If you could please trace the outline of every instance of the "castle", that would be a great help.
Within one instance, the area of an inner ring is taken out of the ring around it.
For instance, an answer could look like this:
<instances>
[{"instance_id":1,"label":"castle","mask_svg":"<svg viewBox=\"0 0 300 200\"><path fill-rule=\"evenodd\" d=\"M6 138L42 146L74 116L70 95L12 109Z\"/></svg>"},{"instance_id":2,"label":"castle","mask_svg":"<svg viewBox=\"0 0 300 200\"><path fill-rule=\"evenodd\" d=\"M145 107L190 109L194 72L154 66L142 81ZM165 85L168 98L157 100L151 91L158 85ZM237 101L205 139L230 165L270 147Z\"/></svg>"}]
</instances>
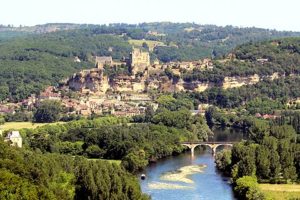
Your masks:
<instances>
[{"instance_id":1,"label":"castle","mask_svg":"<svg viewBox=\"0 0 300 200\"><path fill-rule=\"evenodd\" d=\"M136 74L138 72L144 72L147 67L150 66L150 56L148 52L144 52L140 49L134 48L130 55L129 63L130 71L134 74Z\"/></svg>"}]
</instances>

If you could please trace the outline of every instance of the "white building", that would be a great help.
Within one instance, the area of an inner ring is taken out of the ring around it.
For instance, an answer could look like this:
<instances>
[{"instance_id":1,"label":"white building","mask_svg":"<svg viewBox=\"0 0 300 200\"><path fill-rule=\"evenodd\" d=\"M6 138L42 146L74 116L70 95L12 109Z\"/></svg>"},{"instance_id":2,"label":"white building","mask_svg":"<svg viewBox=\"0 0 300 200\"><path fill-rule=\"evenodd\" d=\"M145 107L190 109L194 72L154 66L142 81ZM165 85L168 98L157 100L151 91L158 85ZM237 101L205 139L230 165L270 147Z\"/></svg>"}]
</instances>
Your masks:
<instances>
[{"instance_id":1,"label":"white building","mask_svg":"<svg viewBox=\"0 0 300 200\"><path fill-rule=\"evenodd\" d=\"M22 147L22 138L19 132L20 131L12 131L5 137L4 141L6 142L10 142L11 146L16 146L20 148Z\"/></svg>"}]
</instances>

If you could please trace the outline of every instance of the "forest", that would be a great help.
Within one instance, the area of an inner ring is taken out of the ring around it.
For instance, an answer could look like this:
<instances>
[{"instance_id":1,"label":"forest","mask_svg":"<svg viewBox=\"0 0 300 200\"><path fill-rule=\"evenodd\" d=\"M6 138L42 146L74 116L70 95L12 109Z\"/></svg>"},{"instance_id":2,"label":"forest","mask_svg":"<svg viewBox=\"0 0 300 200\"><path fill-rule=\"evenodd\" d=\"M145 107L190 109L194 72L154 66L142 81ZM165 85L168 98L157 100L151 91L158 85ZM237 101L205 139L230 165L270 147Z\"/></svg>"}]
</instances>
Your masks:
<instances>
[{"instance_id":1,"label":"forest","mask_svg":"<svg viewBox=\"0 0 300 200\"><path fill-rule=\"evenodd\" d=\"M295 99L300 96L300 88L298 87L300 83L300 77L284 77L272 81L270 80L264 80L254 85L248 85L237 88L227 89L226 90L218 87L211 88L201 93L197 93L195 92L191 93L191 98L196 98L199 102L212 104L219 107L224 108L234 108L238 107L243 106L252 114L259 112L264 114L268 113L271 114L274 110L278 109L282 109L286 108L289 100Z\"/></svg>"},{"instance_id":2,"label":"forest","mask_svg":"<svg viewBox=\"0 0 300 200\"><path fill-rule=\"evenodd\" d=\"M4 200L19 200L17 199L31 200L46 199L50 200L62 199L66 200L77 199L87 200L94 199L118 199L126 199L130 200L137 199L144 200L149 199L146 195L142 194L139 185L138 180L133 176L116 164L111 164L105 161L90 161L81 157L73 157L56 154L42 154L41 152L24 149L19 149L15 147L11 147L0 140L0 198Z\"/></svg>"},{"instance_id":3,"label":"forest","mask_svg":"<svg viewBox=\"0 0 300 200\"><path fill-rule=\"evenodd\" d=\"M199 69L195 69L191 72L183 73L182 78L188 82L192 81L211 82L218 84L222 83L225 77L229 76L230 77L236 76L245 77L256 74L264 78L273 74L273 73L277 73L282 76L287 76L293 74L299 74L300 70L299 65L300 67L300 38L286 38L284 39L279 39L260 42L252 42L238 46L232 52L233 58L228 59L224 62L219 60L214 60L214 69L211 71L204 71Z\"/></svg>"}]
</instances>

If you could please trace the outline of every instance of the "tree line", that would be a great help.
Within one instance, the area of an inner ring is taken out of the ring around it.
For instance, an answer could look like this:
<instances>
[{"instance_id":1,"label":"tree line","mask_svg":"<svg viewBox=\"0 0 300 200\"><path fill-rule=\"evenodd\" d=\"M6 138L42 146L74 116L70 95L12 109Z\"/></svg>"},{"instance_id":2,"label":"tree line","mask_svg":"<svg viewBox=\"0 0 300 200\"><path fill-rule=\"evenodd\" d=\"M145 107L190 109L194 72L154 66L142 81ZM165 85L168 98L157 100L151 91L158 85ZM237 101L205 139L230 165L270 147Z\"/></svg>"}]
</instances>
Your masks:
<instances>
[{"instance_id":1,"label":"tree line","mask_svg":"<svg viewBox=\"0 0 300 200\"><path fill-rule=\"evenodd\" d=\"M48 200L61 199L67 200L76 199L84 199L88 200L95 199L126 199L130 200L137 199L144 200L149 199L146 195L142 194L137 179L119 166L115 164L111 164L105 161L89 161L86 159L78 157L74 158L67 156L55 154L43 154L37 151L33 151L26 149L20 149L10 146L6 143L0 141L0 198L4 200L23 199L27 200L50 199Z\"/></svg>"}]
</instances>

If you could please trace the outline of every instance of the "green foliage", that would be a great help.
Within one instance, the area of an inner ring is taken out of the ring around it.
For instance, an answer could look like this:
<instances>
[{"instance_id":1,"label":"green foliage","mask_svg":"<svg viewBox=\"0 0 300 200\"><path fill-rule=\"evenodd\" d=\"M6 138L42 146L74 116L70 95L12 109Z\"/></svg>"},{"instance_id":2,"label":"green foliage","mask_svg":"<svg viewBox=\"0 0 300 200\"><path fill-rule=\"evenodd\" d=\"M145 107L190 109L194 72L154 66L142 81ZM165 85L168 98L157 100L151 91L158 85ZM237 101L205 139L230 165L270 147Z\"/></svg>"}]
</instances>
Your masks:
<instances>
[{"instance_id":1,"label":"green foliage","mask_svg":"<svg viewBox=\"0 0 300 200\"><path fill-rule=\"evenodd\" d=\"M168 156L182 152L184 148L178 144L182 141L187 141L189 134L194 134L205 141L210 131L203 118L199 116L191 117L189 112L188 114L190 121L194 126L181 129L173 127L168 127L163 125L145 124L127 124L127 119L112 117L107 117L97 118L93 120L80 120L62 124L41 126L35 129L22 129L20 134L24 135L24 143L33 149L39 150L43 152L53 152L72 155L84 155L93 158L99 158L124 160L128 169L138 170L145 166L146 161L159 159ZM141 157L139 152L145 152L145 155Z\"/></svg>"},{"instance_id":2,"label":"green foliage","mask_svg":"<svg viewBox=\"0 0 300 200\"><path fill-rule=\"evenodd\" d=\"M81 200L100 199L121 199L128 200L132 199L143 200L149 199L147 197L141 194L140 188L138 182L135 177L134 177L123 170L117 165L102 161L88 161L85 159L76 159L75 162L77 167L76 170L76 180L75 199Z\"/></svg>"},{"instance_id":3,"label":"green foliage","mask_svg":"<svg viewBox=\"0 0 300 200\"><path fill-rule=\"evenodd\" d=\"M19 199L32 200L44 199L47 200L59 200L84 199L95 200L100 198L104 200L113 199L138 199L145 200L149 198L142 194L137 179L117 165L109 163L105 161L89 161L83 158L59 155L55 154L42 154L37 152L24 149L20 149L12 147L7 144L0 141L0 198L6 200L15 200Z\"/></svg>"},{"instance_id":4,"label":"green foliage","mask_svg":"<svg viewBox=\"0 0 300 200\"><path fill-rule=\"evenodd\" d=\"M252 42L239 46L231 52L236 56L236 59L232 59L225 62L220 62L216 61L214 67L213 71L203 71L199 69L195 69L191 72L186 72L183 76L184 80L189 82L198 80L199 81L206 82L208 81L216 83L218 85L223 81L225 77L230 77L235 76L244 77L256 74L262 76L272 75L275 71L281 75L299 74L300 70L300 56L298 51L299 47L299 42L300 38L282 38L284 39L279 39L268 41L254 43ZM266 59L266 62L261 62L260 59Z\"/></svg>"},{"instance_id":5,"label":"green foliage","mask_svg":"<svg viewBox=\"0 0 300 200\"><path fill-rule=\"evenodd\" d=\"M234 108L238 107L243 106L253 114L257 113L266 114L273 114L274 109L283 109L286 107L287 99L294 99L300 96L300 88L298 87L300 83L300 77L284 77L272 81L268 80L264 80L254 85L249 85L225 90L221 88L217 87L212 88L201 93L195 93L191 94L192 97L197 99L199 102L212 104L220 107L227 108Z\"/></svg>"},{"instance_id":6,"label":"green foliage","mask_svg":"<svg viewBox=\"0 0 300 200\"><path fill-rule=\"evenodd\" d=\"M0 125L3 125L5 122L5 118L1 116L0 117Z\"/></svg>"},{"instance_id":7,"label":"green foliage","mask_svg":"<svg viewBox=\"0 0 300 200\"><path fill-rule=\"evenodd\" d=\"M230 171L231 165L231 151L227 150L223 150L223 151L218 152L215 157L215 161L217 169L225 173L227 173L228 176Z\"/></svg>"},{"instance_id":8,"label":"green foliage","mask_svg":"<svg viewBox=\"0 0 300 200\"><path fill-rule=\"evenodd\" d=\"M231 173L232 177L234 181L244 176L256 176L259 181L275 183L289 182L293 182L299 179L299 160L298 162L299 155L298 153L299 145L296 141L296 134L294 129L290 125L270 126L262 121L256 121L253 125L250 130L252 140L234 145L231 151L231 162L228 161L228 155L226 158L223 152L219 154L216 161L218 168L222 171L227 174Z\"/></svg>"},{"instance_id":9,"label":"green foliage","mask_svg":"<svg viewBox=\"0 0 300 200\"><path fill-rule=\"evenodd\" d=\"M242 176L244 177L240 178L236 181L236 185L234 188L234 190L239 198L239 199L252 200L264 200L265 198L263 194L260 190L257 181L257 179L251 176Z\"/></svg>"},{"instance_id":10,"label":"green foliage","mask_svg":"<svg viewBox=\"0 0 300 200\"><path fill-rule=\"evenodd\" d=\"M14 174L6 170L4 170L0 169L0 198L4 200L15 200L19 199L30 200L35 200L39 199L38 193L38 189L35 185L31 184L25 179L23 179L17 175Z\"/></svg>"},{"instance_id":11,"label":"green foliage","mask_svg":"<svg viewBox=\"0 0 300 200\"><path fill-rule=\"evenodd\" d=\"M105 151L100 148L100 147L96 145L92 145L88 147L85 151L90 158L99 158L103 156L105 152Z\"/></svg>"},{"instance_id":12,"label":"green foliage","mask_svg":"<svg viewBox=\"0 0 300 200\"><path fill-rule=\"evenodd\" d=\"M184 109L177 111L170 111L166 109L161 112L158 113L153 117L152 122L156 124L161 123L167 126L170 126L180 128L182 129L183 128L191 126L192 117L190 111L186 109Z\"/></svg>"},{"instance_id":13,"label":"green foliage","mask_svg":"<svg viewBox=\"0 0 300 200\"><path fill-rule=\"evenodd\" d=\"M121 163L124 168L130 172L135 172L139 171L143 169L147 166L148 162L148 161L146 158L146 156L144 150L141 150L137 152L132 152L128 154L123 158L122 163Z\"/></svg>"},{"instance_id":14,"label":"green foliage","mask_svg":"<svg viewBox=\"0 0 300 200\"><path fill-rule=\"evenodd\" d=\"M0 81L1 85L0 92L0 100L4 100L8 98L14 101L24 99L32 93L37 94L48 85L57 85L63 79L71 75L80 69L94 66L94 61L92 56L99 55L111 55L116 59L120 59L124 56L128 55L130 51L130 45L121 38L117 36L96 34L91 30L77 30L28 36L14 39L7 42L2 42L0 46L0 66L1 70ZM74 62L74 56L80 57L81 63ZM110 52L108 47L113 47L114 51Z\"/></svg>"},{"instance_id":15,"label":"green foliage","mask_svg":"<svg viewBox=\"0 0 300 200\"><path fill-rule=\"evenodd\" d=\"M34 120L35 122L44 123L46 122L47 123L58 121L60 118L60 113L62 109L61 103L58 101L47 100L42 102L38 105L38 106L36 111L34 115Z\"/></svg>"}]
</instances>

